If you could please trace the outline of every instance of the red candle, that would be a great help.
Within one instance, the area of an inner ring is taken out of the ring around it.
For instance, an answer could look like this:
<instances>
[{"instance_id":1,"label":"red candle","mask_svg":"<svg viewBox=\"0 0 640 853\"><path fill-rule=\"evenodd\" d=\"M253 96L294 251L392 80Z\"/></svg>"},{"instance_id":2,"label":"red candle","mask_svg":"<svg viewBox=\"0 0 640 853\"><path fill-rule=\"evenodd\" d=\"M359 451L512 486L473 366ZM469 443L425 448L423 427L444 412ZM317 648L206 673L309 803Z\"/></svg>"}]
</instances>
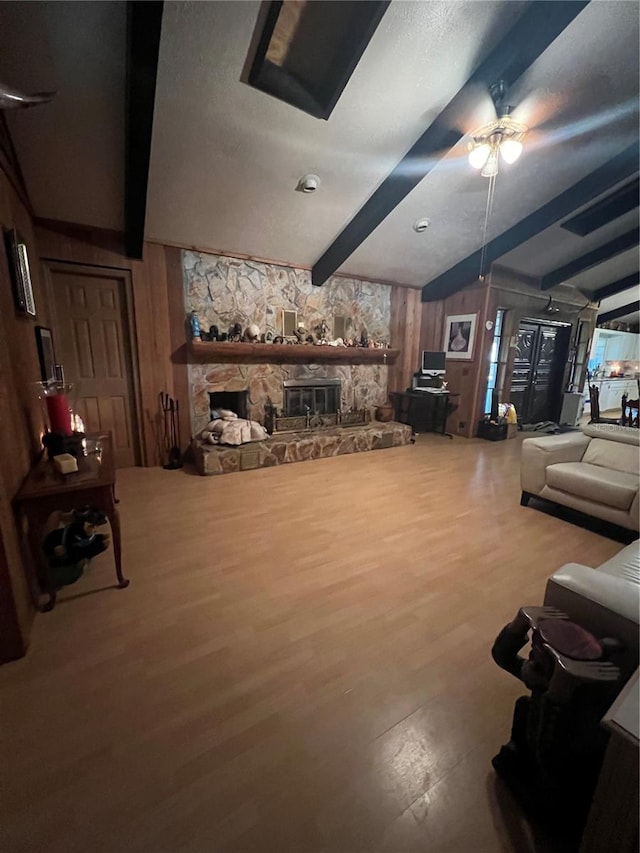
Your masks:
<instances>
[{"instance_id":1,"label":"red candle","mask_svg":"<svg viewBox=\"0 0 640 853\"><path fill-rule=\"evenodd\" d=\"M71 423L71 414L67 398L65 394L46 395L46 403L50 424L50 428L52 432L61 433L68 436L72 434Z\"/></svg>"}]
</instances>

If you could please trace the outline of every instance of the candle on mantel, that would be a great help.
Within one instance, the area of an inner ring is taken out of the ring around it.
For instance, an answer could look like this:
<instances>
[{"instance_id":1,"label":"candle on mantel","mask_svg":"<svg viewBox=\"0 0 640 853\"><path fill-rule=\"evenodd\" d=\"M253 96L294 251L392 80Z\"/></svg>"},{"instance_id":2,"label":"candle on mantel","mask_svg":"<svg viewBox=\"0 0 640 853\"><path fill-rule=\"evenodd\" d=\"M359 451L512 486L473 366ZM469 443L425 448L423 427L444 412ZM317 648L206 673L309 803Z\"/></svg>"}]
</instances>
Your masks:
<instances>
[{"instance_id":1,"label":"candle on mantel","mask_svg":"<svg viewBox=\"0 0 640 853\"><path fill-rule=\"evenodd\" d=\"M52 394L45 397L51 432L60 433L67 436L72 435L71 420L71 414L69 404L65 394Z\"/></svg>"}]
</instances>

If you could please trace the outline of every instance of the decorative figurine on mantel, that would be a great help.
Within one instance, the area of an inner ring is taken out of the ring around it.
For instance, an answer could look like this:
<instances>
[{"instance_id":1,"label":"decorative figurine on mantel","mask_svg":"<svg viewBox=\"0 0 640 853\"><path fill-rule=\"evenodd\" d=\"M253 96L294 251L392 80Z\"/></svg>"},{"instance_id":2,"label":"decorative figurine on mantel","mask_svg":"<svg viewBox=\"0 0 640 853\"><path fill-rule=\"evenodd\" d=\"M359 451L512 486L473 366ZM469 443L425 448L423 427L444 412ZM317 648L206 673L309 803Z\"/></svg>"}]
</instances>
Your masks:
<instances>
[{"instance_id":1,"label":"decorative figurine on mantel","mask_svg":"<svg viewBox=\"0 0 640 853\"><path fill-rule=\"evenodd\" d=\"M200 324L199 319L195 310L192 310L189 317L189 321L192 338L194 340L201 340L201 328Z\"/></svg>"},{"instance_id":2,"label":"decorative figurine on mantel","mask_svg":"<svg viewBox=\"0 0 640 853\"><path fill-rule=\"evenodd\" d=\"M317 338L316 343L319 345L327 345L327 337L329 332L329 328L324 319L316 326Z\"/></svg>"}]
</instances>

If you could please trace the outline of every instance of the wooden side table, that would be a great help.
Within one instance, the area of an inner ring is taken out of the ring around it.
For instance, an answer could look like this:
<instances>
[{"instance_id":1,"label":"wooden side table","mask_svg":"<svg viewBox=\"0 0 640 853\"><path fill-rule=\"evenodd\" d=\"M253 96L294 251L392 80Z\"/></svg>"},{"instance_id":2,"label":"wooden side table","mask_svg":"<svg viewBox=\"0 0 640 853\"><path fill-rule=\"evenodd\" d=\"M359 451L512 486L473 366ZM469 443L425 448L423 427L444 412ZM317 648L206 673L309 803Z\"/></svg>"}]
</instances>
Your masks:
<instances>
[{"instance_id":1,"label":"wooden side table","mask_svg":"<svg viewBox=\"0 0 640 853\"><path fill-rule=\"evenodd\" d=\"M36 605L41 612L51 611L56 604L56 590L50 578L49 567L42 548L44 527L51 514L56 511L68 512L85 505L90 505L103 510L110 524L118 588L126 588L130 583L122 574L120 520L115 497L115 469L112 440L110 433L86 435L88 452L86 456L78 456L78 471L64 476L57 471L44 454L27 476L14 500L21 528L26 524L29 547L36 565L40 570L37 578L31 578ZM50 596L44 604L40 604L40 596L42 591Z\"/></svg>"}]
</instances>

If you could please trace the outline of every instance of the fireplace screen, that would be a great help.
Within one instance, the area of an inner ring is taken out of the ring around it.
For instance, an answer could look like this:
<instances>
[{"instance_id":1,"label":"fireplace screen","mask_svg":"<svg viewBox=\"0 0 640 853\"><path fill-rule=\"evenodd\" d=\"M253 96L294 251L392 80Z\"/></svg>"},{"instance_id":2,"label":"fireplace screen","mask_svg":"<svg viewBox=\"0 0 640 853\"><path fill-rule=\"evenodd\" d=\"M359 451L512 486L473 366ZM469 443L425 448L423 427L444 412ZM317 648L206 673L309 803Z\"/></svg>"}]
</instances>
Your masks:
<instances>
[{"instance_id":1,"label":"fireplace screen","mask_svg":"<svg viewBox=\"0 0 640 853\"><path fill-rule=\"evenodd\" d=\"M284 392L283 405L285 416L289 417L302 416L309 414L334 414L340 409L341 389L341 383L339 379L308 379L304 380L288 380L283 383Z\"/></svg>"}]
</instances>

